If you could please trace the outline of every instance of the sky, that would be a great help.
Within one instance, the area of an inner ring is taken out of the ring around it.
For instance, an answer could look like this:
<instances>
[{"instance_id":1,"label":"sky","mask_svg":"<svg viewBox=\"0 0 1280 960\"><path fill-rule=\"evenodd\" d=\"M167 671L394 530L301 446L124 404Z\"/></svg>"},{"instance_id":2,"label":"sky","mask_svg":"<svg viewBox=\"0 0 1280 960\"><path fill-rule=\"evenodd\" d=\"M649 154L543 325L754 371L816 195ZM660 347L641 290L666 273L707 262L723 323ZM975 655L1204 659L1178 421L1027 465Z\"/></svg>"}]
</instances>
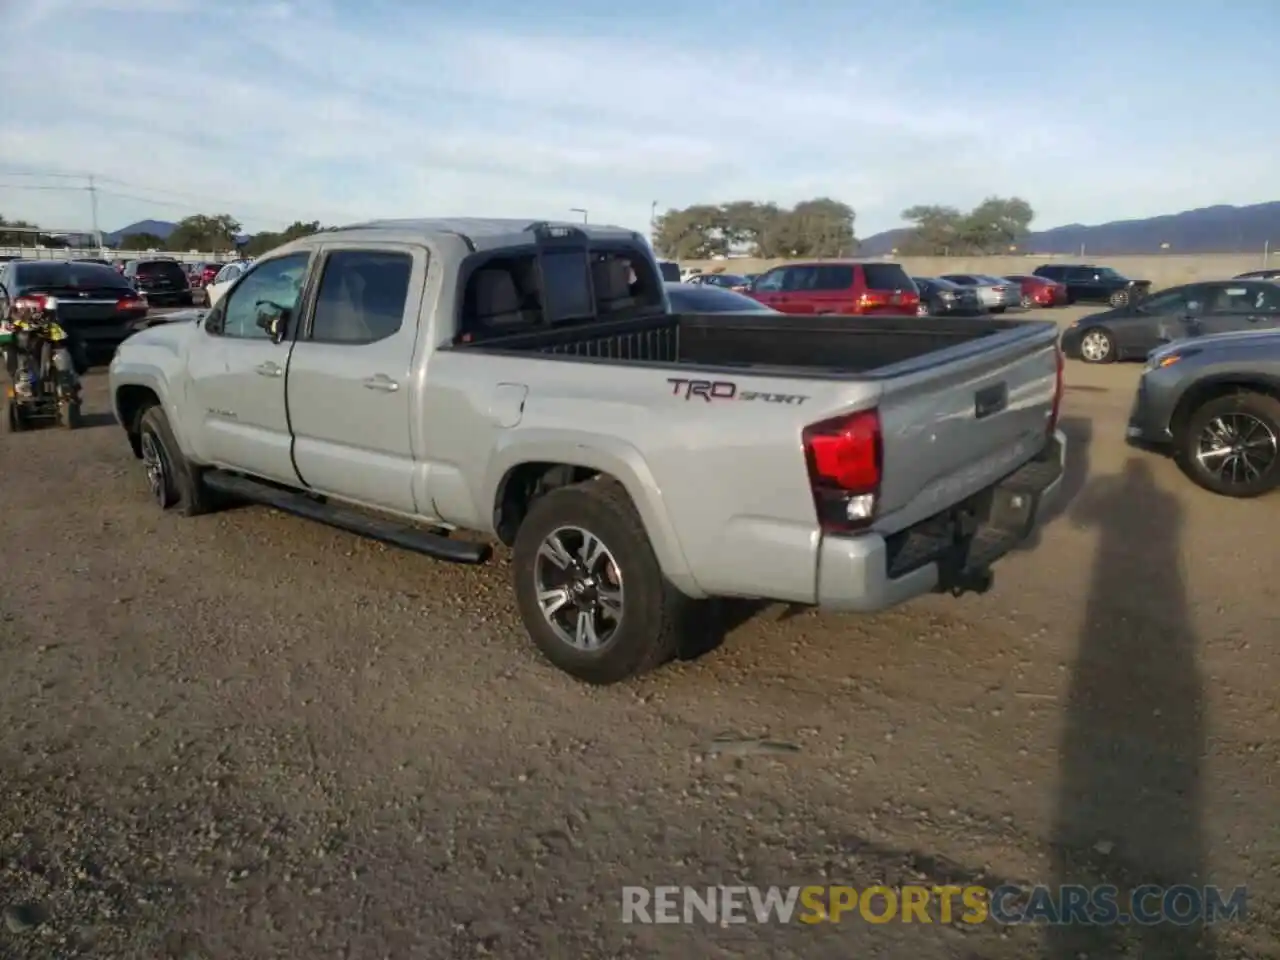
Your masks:
<instances>
[{"instance_id":1,"label":"sky","mask_svg":"<svg viewBox=\"0 0 1280 960\"><path fill-rule=\"evenodd\" d=\"M576 0L482 0L474 5L412 0L0 0L0 35L9 54L0 57L0 214L62 231L93 226L87 176L94 176L100 229L110 231L143 218L174 220L195 213L231 213L249 230L277 229L297 219L335 224L382 216L502 216L591 219L646 231L652 210L746 199L784 204L827 195L854 207L859 237L899 225L904 208L926 202L969 208L989 195L1022 196L1036 209L1035 228L1148 216L1220 203L1245 204L1280 199L1274 171L1280 152L1280 84L1269 45L1280 32L1277 0L1230 0L1211 6L1187 0L1053 3L1025 0L733 2L609 4Z\"/></svg>"}]
</instances>

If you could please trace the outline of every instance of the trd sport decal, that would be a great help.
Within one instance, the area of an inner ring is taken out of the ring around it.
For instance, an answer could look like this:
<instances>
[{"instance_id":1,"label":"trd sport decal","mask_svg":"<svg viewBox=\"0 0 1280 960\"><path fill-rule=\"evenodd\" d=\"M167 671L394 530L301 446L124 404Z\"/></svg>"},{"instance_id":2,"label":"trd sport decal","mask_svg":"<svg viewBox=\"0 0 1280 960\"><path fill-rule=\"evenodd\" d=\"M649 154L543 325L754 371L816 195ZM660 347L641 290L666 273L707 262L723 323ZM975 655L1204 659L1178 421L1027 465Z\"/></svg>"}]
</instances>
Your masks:
<instances>
[{"instance_id":1,"label":"trd sport decal","mask_svg":"<svg viewBox=\"0 0 1280 960\"><path fill-rule=\"evenodd\" d=\"M686 401L698 397L709 403L715 400L759 401L769 403L799 405L810 398L806 395L790 394L738 389L736 383L728 381L695 380L679 378L668 378L667 383L672 385L672 396L682 396Z\"/></svg>"}]
</instances>

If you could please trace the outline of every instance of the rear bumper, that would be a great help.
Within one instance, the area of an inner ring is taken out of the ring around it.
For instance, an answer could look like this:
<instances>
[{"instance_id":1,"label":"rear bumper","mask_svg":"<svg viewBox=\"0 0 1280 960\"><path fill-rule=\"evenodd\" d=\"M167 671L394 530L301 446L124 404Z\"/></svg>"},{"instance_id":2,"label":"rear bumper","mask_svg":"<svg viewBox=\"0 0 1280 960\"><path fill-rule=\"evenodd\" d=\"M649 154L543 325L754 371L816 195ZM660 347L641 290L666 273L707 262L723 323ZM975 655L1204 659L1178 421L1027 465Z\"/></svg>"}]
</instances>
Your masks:
<instances>
[{"instance_id":1,"label":"rear bumper","mask_svg":"<svg viewBox=\"0 0 1280 960\"><path fill-rule=\"evenodd\" d=\"M1063 432L1057 430L1042 455L962 504L888 537L873 533L854 537L827 536L820 546L817 597L818 606L836 611L877 612L930 592L964 592L985 587L991 565L1028 538L1047 513L1059 493L1065 468L1067 441Z\"/></svg>"}]
</instances>

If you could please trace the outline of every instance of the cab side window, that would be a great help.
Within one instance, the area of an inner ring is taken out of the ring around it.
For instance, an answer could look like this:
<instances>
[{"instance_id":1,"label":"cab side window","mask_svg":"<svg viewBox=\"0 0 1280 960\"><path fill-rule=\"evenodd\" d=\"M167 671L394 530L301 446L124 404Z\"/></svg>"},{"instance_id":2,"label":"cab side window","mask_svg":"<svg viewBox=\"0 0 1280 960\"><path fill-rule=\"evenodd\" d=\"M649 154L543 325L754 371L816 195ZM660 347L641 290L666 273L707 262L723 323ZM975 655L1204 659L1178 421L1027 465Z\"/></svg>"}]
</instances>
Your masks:
<instances>
[{"instance_id":1,"label":"cab side window","mask_svg":"<svg viewBox=\"0 0 1280 960\"><path fill-rule=\"evenodd\" d=\"M315 342L352 345L372 344L392 336L402 328L413 264L412 256L407 253L371 250L344 250L331 253L326 258L313 314L310 339Z\"/></svg>"},{"instance_id":2,"label":"cab side window","mask_svg":"<svg viewBox=\"0 0 1280 960\"><path fill-rule=\"evenodd\" d=\"M228 296L219 331L225 337L239 339L268 339L268 333L258 323L259 314L265 311L282 310L290 324L297 309L309 261L309 253L295 253L260 263Z\"/></svg>"}]
</instances>

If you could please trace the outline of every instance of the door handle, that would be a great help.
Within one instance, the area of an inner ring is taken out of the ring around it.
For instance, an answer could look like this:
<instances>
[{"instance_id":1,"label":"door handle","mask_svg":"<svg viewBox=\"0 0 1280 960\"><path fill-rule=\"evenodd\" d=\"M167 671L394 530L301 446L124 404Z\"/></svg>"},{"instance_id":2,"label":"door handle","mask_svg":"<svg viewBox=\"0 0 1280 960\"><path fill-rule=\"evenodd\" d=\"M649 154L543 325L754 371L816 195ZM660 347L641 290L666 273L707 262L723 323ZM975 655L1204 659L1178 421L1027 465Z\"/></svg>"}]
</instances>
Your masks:
<instances>
[{"instance_id":1,"label":"door handle","mask_svg":"<svg viewBox=\"0 0 1280 960\"><path fill-rule=\"evenodd\" d=\"M376 390L384 392L396 392L399 388L399 384L385 375L379 374L363 380L363 386L367 389Z\"/></svg>"},{"instance_id":2,"label":"door handle","mask_svg":"<svg viewBox=\"0 0 1280 960\"><path fill-rule=\"evenodd\" d=\"M261 364L256 367L256 372L261 375L271 377L280 377L283 372L283 368L273 362L268 361Z\"/></svg>"}]
</instances>

